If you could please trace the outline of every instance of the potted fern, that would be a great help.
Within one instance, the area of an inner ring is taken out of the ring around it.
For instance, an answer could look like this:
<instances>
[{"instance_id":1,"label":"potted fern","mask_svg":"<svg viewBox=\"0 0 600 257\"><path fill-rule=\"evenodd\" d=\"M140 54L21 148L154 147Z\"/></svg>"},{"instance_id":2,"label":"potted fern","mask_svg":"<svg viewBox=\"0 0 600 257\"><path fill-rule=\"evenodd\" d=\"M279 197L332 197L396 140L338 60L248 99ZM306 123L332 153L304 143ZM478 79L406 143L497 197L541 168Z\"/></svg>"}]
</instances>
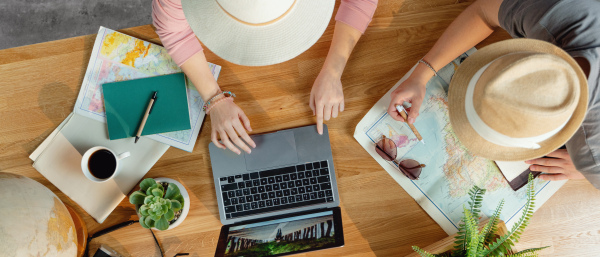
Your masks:
<instances>
[{"instance_id":1,"label":"potted fern","mask_svg":"<svg viewBox=\"0 0 600 257\"><path fill-rule=\"evenodd\" d=\"M416 246L412 247L415 252L424 257L443 256L516 256L537 256L539 251L548 247L533 248L514 253L512 248L519 239L525 228L529 223L530 219L533 214L535 195L533 181L533 177L530 173L527 188L527 201L524 208L524 214L513 227L510 231L501 235L497 235L498 230L501 223L499 217L504 201L500 202L493 215L480 231L477 220L478 221L482 204L483 196L486 190L475 186L470 190L469 208L464 207L464 215L459 226L459 230L454 239L454 245L453 249L436 253L430 253Z\"/></svg>"},{"instance_id":2,"label":"potted fern","mask_svg":"<svg viewBox=\"0 0 600 257\"><path fill-rule=\"evenodd\" d=\"M146 178L140 182L140 190L134 192L129 196L129 201L136 206L136 211L139 217L139 222L143 228L161 230L169 230L181 224L186 217L189 211L189 196L185 188L177 181L167 178Z\"/></svg>"}]
</instances>

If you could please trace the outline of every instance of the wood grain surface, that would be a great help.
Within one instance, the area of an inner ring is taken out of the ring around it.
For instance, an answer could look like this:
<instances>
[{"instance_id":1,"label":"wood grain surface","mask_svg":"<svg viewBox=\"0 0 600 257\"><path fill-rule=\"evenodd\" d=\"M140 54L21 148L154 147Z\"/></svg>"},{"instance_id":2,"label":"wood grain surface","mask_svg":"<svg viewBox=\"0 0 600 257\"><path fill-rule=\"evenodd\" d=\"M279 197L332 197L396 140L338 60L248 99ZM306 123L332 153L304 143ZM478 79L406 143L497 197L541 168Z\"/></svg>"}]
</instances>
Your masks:
<instances>
[{"instance_id":1,"label":"wood grain surface","mask_svg":"<svg viewBox=\"0 0 600 257\"><path fill-rule=\"evenodd\" d=\"M342 78L346 107L341 116L328 122L340 194L346 244L341 248L304 254L308 256L402 256L412 253L411 245L427 246L448 236L393 179L366 153L353 137L354 128L370 107L426 53L449 24L470 3L456 0L382 0L368 29L354 50ZM90 235L106 227L137 218L132 205L125 199L101 225L96 222L75 203L58 190L31 166L29 155L72 111L90 57L95 34L0 51L0 171L25 175L47 186L84 218ZM205 48L206 59L223 67L218 82L222 88L237 93L236 101L250 118L254 134L313 124L315 120L308 105L311 87L325 59L332 36L334 19L317 43L297 58L280 64L264 67L243 67L224 61ZM145 177L169 177L181 181L190 193L191 210L183 224L174 230L155 233L167 256L185 252L193 256L213 256L221 227L219 219L207 145L210 141L210 120L206 119L193 154L171 147ZM570 181L536 213L517 248L552 245L542 253L548 256L593 256L600 252L600 192L585 180ZM136 224L98 238L91 242L91 251L95 251L100 244L106 244L124 256L160 256L149 231ZM152 27L148 25L120 31L156 43L160 42ZM477 47L508 38L507 32L499 30Z\"/></svg>"}]
</instances>

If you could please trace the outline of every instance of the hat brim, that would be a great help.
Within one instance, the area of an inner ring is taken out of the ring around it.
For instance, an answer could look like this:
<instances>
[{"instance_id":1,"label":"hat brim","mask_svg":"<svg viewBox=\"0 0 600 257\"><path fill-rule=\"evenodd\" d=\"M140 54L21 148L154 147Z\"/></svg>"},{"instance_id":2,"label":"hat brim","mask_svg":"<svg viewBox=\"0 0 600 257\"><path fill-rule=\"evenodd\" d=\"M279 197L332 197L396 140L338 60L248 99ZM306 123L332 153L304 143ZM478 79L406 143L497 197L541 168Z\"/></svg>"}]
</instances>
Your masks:
<instances>
[{"instance_id":1,"label":"hat brim","mask_svg":"<svg viewBox=\"0 0 600 257\"><path fill-rule=\"evenodd\" d=\"M336 0L296 0L291 10L284 16L272 23L263 25L255 25L245 24L233 18L222 9L215 0L182 0L182 7L186 18L192 30L204 45L220 57L235 64L250 66L262 66L280 63L292 59L310 48L323 34L331 19Z\"/></svg>"},{"instance_id":2,"label":"hat brim","mask_svg":"<svg viewBox=\"0 0 600 257\"><path fill-rule=\"evenodd\" d=\"M448 92L450 121L455 134L461 142L472 154L493 160L502 161L520 161L533 159L541 157L555 150L566 143L581 125L586 114L588 103L588 97L587 78L575 60L565 51L554 45L543 41L531 39L511 39L495 43L478 50L461 64L455 73L451 81ZM515 52L532 52L553 54L567 61L574 69L580 81L580 96L575 111L563 129L554 136L540 143L540 149L527 149L515 147L508 147L497 145L488 141L475 132L468 120L465 110L465 102L466 92L469 82L476 72L485 65L502 56Z\"/></svg>"}]
</instances>

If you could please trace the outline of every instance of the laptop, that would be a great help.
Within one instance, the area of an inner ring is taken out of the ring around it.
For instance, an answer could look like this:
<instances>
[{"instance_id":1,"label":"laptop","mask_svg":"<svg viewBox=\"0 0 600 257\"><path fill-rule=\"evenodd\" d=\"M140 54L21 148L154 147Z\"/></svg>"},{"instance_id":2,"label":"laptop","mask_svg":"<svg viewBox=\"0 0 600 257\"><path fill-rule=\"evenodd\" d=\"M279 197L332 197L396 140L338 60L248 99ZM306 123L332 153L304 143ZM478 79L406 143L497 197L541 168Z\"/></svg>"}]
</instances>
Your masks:
<instances>
[{"instance_id":1,"label":"laptop","mask_svg":"<svg viewBox=\"0 0 600 257\"><path fill-rule=\"evenodd\" d=\"M227 149L221 149L210 143L209 148L220 219L224 230L234 228L239 224L243 228L261 225L271 228L277 223L281 231L275 230L266 233L268 229L252 236L244 237L245 242L230 242L232 238L240 238L221 234L226 238L220 238L228 247L221 245L221 255L217 252L217 256L228 256L231 250L248 250L242 247L231 249L232 243L254 245L258 242L269 243L275 241L290 242L299 238L306 239L304 230L298 235L294 235L297 231L288 231L285 224L289 224L290 219L302 220L307 215L330 215L333 219L331 223L321 222L315 225L314 239L325 240L328 235L323 229L334 229L337 235L333 237L335 244L329 244L330 247L343 245L343 238L340 215L334 215L340 203L327 126L324 125L323 135L319 135L315 125L250 136L258 146L249 154L242 152L239 156ZM336 222L340 227L335 230Z\"/></svg>"}]
</instances>

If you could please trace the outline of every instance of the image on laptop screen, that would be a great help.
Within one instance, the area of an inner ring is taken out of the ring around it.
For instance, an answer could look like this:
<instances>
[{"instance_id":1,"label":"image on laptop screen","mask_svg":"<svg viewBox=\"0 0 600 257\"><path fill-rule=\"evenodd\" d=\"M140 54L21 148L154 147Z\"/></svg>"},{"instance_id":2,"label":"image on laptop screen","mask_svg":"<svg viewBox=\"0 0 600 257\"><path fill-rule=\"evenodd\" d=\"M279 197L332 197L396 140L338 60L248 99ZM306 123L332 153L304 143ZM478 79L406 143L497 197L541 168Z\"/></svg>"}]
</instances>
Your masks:
<instances>
[{"instance_id":1,"label":"image on laptop screen","mask_svg":"<svg viewBox=\"0 0 600 257\"><path fill-rule=\"evenodd\" d=\"M333 211L324 211L310 214L250 224L235 226L230 227L225 250L224 256L264 256L277 255L301 251L307 251L332 247L336 246Z\"/></svg>"}]
</instances>

